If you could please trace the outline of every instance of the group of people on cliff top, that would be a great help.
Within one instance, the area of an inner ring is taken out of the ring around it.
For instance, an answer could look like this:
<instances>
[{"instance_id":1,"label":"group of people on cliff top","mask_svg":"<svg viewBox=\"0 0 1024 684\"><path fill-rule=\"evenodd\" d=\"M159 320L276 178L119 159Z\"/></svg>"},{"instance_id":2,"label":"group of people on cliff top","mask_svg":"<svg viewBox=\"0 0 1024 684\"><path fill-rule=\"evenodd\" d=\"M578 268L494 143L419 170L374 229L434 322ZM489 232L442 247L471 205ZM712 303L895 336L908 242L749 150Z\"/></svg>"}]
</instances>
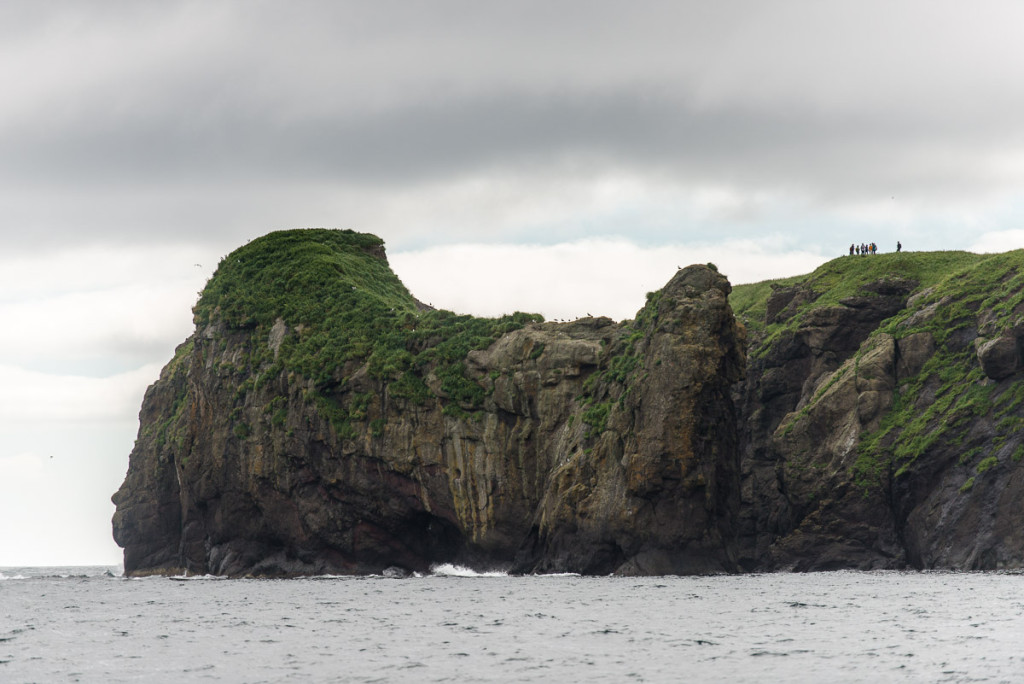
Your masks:
<instances>
[{"instance_id":1,"label":"group of people on cliff top","mask_svg":"<svg viewBox=\"0 0 1024 684\"><path fill-rule=\"evenodd\" d=\"M873 255L878 253L878 248L876 243L873 242L869 243L863 243L859 245L851 244L849 250L849 255ZM897 241L896 253L902 252L902 246L901 242Z\"/></svg>"}]
</instances>

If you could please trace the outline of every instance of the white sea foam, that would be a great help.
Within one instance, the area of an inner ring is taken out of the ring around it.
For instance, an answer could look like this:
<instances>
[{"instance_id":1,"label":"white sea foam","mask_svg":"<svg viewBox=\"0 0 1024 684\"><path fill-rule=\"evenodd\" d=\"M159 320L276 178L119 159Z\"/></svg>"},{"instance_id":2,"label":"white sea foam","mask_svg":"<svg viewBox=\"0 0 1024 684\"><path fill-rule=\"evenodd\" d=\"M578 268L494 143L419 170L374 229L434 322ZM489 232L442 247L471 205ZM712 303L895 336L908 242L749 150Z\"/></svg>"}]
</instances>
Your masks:
<instances>
[{"instance_id":1,"label":"white sea foam","mask_svg":"<svg viewBox=\"0 0 1024 684\"><path fill-rule=\"evenodd\" d=\"M458 577L507 577L508 573L504 571L500 571L496 570L479 572L466 567L446 563L431 566L431 574L435 576Z\"/></svg>"},{"instance_id":2,"label":"white sea foam","mask_svg":"<svg viewBox=\"0 0 1024 684\"><path fill-rule=\"evenodd\" d=\"M28 579L36 580L44 578L59 579L115 578L123 576L123 570L121 566L33 566L29 567L11 566L0 567L0 580L17 579L21 580Z\"/></svg>"},{"instance_id":3,"label":"white sea foam","mask_svg":"<svg viewBox=\"0 0 1024 684\"><path fill-rule=\"evenodd\" d=\"M226 579L227 577L209 574L202 575L177 575L169 576L168 579L176 581L197 581L220 580Z\"/></svg>"}]
</instances>

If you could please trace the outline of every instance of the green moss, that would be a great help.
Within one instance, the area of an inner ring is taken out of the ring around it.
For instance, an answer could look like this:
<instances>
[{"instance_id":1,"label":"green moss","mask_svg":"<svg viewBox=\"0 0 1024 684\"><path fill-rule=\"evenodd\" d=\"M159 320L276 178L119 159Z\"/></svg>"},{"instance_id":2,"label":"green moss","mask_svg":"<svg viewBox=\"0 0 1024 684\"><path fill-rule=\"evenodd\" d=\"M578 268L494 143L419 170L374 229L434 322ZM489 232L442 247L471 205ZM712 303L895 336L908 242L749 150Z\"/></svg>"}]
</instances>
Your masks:
<instances>
[{"instance_id":1,"label":"green moss","mask_svg":"<svg viewBox=\"0 0 1024 684\"><path fill-rule=\"evenodd\" d=\"M350 416L347 410L342 407L337 400L332 397L317 395L314 400L318 413L328 419L336 434L341 439L351 439L355 437L357 433L351 424Z\"/></svg>"},{"instance_id":2,"label":"green moss","mask_svg":"<svg viewBox=\"0 0 1024 684\"><path fill-rule=\"evenodd\" d=\"M607 420L612 406L612 402L597 402L589 405L583 412L581 416L581 420L592 428L585 437L589 438L595 436L603 432L607 429Z\"/></svg>"},{"instance_id":3,"label":"green moss","mask_svg":"<svg viewBox=\"0 0 1024 684\"><path fill-rule=\"evenodd\" d=\"M350 395L348 403L348 415L349 419L359 421L366 419L368 407L374 396L372 392L366 392L364 393L354 393Z\"/></svg>"},{"instance_id":4,"label":"green moss","mask_svg":"<svg viewBox=\"0 0 1024 684\"><path fill-rule=\"evenodd\" d=\"M284 425L286 421L287 417L287 412L283 407L274 412L271 418L271 424L276 427L280 427Z\"/></svg>"},{"instance_id":5,"label":"green moss","mask_svg":"<svg viewBox=\"0 0 1024 684\"><path fill-rule=\"evenodd\" d=\"M902 382L892 407L876 432L863 436L853 475L860 486L884 485L889 471L897 478L910 471L916 460L940 446L958 446L977 419L995 420L997 433L987 446L996 450L1024 428L1024 419L1019 414L1024 401L1024 383L1012 383L1001 388L984 377L973 348L951 337L960 330L971 338L980 310L987 312L990 335L1002 334L1020 322L1017 312L1024 298L1020 291L1024 284L1024 251L996 255L975 255L952 259L950 253L939 253L933 265L956 270L941 271L941 277L918 270L918 277L932 288L912 309L904 310L882 324L876 333L887 333L898 339L919 332L928 332L936 342L936 351L917 375ZM967 465L979 454L978 446L960 456L960 465ZM977 465L979 475L998 463L990 456ZM919 398L927 390L935 399L922 406ZM910 318L924 307L930 307L931 316ZM973 484L973 479L964 485L968 490Z\"/></svg>"},{"instance_id":6,"label":"green moss","mask_svg":"<svg viewBox=\"0 0 1024 684\"><path fill-rule=\"evenodd\" d=\"M157 447L171 446L181 451L184 445L184 434L186 427L185 413L187 404L187 390L184 382L179 382L180 389L174 398L169 415L163 420L155 425L144 428L144 436L152 436ZM171 379L179 378L188 371L185 366L185 360L193 349L193 344L190 340L177 348L175 356L165 369L161 376Z\"/></svg>"},{"instance_id":7,"label":"green moss","mask_svg":"<svg viewBox=\"0 0 1024 684\"><path fill-rule=\"evenodd\" d=\"M388 387L390 396L401 399L405 399L415 404L420 405L424 404L432 395L429 389L420 375L411 370L406 370L398 379L391 382Z\"/></svg>"},{"instance_id":8,"label":"green moss","mask_svg":"<svg viewBox=\"0 0 1024 684\"><path fill-rule=\"evenodd\" d=\"M991 456L984 459L977 465L976 470L977 474L982 474L986 472L998 464L998 460L995 456Z\"/></svg>"},{"instance_id":9,"label":"green moss","mask_svg":"<svg viewBox=\"0 0 1024 684\"><path fill-rule=\"evenodd\" d=\"M961 455L958 461L959 465L966 465L974 460L981 451L981 447L979 446L971 449Z\"/></svg>"},{"instance_id":10,"label":"green moss","mask_svg":"<svg viewBox=\"0 0 1024 684\"><path fill-rule=\"evenodd\" d=\"M465 376L465 364L460 361L451 365L439 367L437 374L441 382L441 390L452 400L462 405L467 405L471 407L477 407L481 406L486 395L486 389L477 382Z\"/></svg>"},{"instance_id":11,"label":"green moss","mask_svg":"<svg viewBox=\"0 0 1024 684\"><path fill-rule=\"evenodd\" d=\"M971 490L975 483L975 477L973 476L968 478L959 489L959 493L965 493Z\"/></svg>"}]
</instances>

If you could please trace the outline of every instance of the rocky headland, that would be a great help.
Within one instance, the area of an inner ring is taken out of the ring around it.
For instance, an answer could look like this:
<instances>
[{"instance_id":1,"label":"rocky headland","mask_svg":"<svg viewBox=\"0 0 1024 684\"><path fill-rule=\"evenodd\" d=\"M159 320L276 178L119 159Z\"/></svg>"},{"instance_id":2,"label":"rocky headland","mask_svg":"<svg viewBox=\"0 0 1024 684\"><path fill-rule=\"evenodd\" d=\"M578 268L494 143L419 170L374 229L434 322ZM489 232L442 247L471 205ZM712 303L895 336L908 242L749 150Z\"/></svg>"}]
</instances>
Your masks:
<instances>
[{"instance_id":1,"label":"rocky headland","mask_svg":"<svg viewBox=\"0 0 1024 684\"><path fill-rule=\"evenodd\" d=\"M379 238L349 231L302 230L271 233L225 256L194 308L195 330L146 393L126 479L115 496L114 537L125 553L125 574L196 573L263 576L424 571L441 562L523 573L666 574L853 568L1013 569L1024 565L1022 514L1024 438L1024 254L912 253L839 258L806 276L733 288L712 264L681 269L627 322L593 317L557 324L527 313L486 320L433 309L417 301L390 270Z\"/></svg>"}]
</instances>

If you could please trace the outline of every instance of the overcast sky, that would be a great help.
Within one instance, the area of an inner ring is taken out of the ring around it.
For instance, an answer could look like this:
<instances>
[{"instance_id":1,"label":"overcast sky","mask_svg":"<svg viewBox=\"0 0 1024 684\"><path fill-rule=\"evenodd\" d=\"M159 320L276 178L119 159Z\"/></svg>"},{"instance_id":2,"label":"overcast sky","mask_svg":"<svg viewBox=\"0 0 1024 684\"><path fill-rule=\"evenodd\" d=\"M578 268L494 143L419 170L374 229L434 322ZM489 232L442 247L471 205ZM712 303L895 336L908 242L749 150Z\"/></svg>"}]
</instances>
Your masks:
<instances>
[{"instance_id":1,"label":"overcast sky","mask_svg":"<svg viewBox=\"0 0 1024 684\"><path fill-rule=\"evenodd\" d=\"M713 261L737 284L807 272L857 241L891 249L1001 251L1024 246L1024 5L1013 2L557 2L177 2L4 1L0 8L0 317L0 565L117 563L121 555L110 538L111 495L124 477L143 391L191 330L190 306L222 256L245 241L281 228L334 227L373 232L386 240L392 266L416 296L437 306L481 315L526 310L561 319L591 313L626 319L683 264Z\"/></svg>"}]
</instances>

